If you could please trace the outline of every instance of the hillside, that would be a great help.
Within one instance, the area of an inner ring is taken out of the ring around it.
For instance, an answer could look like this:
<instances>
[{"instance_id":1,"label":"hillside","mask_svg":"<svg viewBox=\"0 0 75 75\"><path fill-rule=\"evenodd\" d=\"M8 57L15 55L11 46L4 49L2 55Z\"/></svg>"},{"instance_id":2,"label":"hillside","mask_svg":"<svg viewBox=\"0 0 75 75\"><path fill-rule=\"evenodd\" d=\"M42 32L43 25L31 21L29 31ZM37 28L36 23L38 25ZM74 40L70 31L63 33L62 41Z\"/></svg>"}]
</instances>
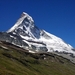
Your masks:
<instances>
[{"instance_id":1,"label":"hillside","mask_svg":"<svg viewBox=\"0 0 75 75\"><path fill-rule=\"evenodd\" d=\"M69 60L57 55L50 53L35 53L33 54L28 52L28 51L18 47L9 43L4 42L0 42L0 75L75 75L75 64L71 63Z\"/></svg>"},{"instance_id":2,"label":"hillside","mask_svg":"<svg viewBox=\"0 0 75 75\"><path fill-rule=\"evenodd\" d=\"M62 38L59 37L46 31L43 29L38 28L35 24L35 22L31 16L25 12L23 12L20 17L17 21L12 27L7 30L9 31L4 32L0 32L0 40L3 41L9 42L11 44L15 44L15 45L27 50L30 52L37 54L38 53L43 52L41 53L46 53L51 52L49 53L54 53L68 59L72 62L75 63L75 51L73 47L62 39ZM24 49L23 51L25 51Z\"/></svg>"}]
</instances>

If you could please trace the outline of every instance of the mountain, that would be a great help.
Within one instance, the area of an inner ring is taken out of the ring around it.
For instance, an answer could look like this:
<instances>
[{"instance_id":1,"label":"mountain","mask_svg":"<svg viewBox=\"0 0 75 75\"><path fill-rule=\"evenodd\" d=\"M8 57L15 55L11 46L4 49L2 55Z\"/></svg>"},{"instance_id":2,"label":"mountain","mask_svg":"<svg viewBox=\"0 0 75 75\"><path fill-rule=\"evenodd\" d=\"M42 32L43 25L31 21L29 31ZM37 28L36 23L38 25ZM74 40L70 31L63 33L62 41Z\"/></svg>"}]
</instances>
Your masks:
<instances>
[{"instance_id":1,"label":"mountain","mask_svg":"<svg viewBox=\"0 0 75 75\"><path fill-rule=\"evenodd\" d=\"M61 56L59 56L55 54L48 52L50 53L32 53L28 52L28 50L21 48L20 47L4 41L0 41L0 75L75 75L75 64L71 62L69 61L71 60L66 59Z\"/></svg>"},{"instance_id":2,"label":"mountain","mask_svg":"<svg viewBox=\"0 0 75 75\"><path fill-rule=\"evenodd\" d=\"M70 45L66 43L60 38L52 34L47 32L44 30L39 29L35 24L34 21L31 16L24 12L21 14L21 16L18 20L13 27L12 27L6 32L0 32L0 40L8 42L20 47L21 47L28 50L28 51L33 53L44 52L50 52L60 55L69 59L74 62L75 62L75 52L74 48Z\"/></svg>"}]
</instances>

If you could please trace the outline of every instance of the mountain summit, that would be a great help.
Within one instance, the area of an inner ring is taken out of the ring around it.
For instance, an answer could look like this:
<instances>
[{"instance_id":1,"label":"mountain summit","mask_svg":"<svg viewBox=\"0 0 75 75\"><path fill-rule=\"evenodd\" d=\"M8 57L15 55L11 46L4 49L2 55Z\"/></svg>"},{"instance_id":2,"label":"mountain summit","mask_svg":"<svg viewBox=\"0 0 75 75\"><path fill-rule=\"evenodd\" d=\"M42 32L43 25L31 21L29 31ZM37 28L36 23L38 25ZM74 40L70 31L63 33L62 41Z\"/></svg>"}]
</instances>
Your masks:
<instances>
[{"instance_id":1,"label":"mountain summit","mask_svg":"<svg viewBox=\"0 0 75 75\"><path fill-rule=\"evenodd\" d=\"M74 62L75 62L75 49L72 49L74 48L70 45L66 43L60 38L52 34L47 32L44 30L39 29L35 24L33 18L29 15L27 13L23 12L21 15L21 16L18 20L13 27L12 27L6 32L0 32L0 39L1 41L5 41L20 47L25 49L32 53L43 52L50 52L60 55L69 59Z\"/></svg>"},{"instance_id":2,"label":"mountain summit","mask_svg":"<svg viewBox=\"0 0 75 75\"><path fill-rule=\"evenodd\" d=\"M32 24L34 22L32 18L33 17L31 17L26 13L24 12L22 13L20 18L12 28L7 31L7 32L11 32L15 30L16 29L18 28L16 27L25 26L26 26L28 22L30 22ZM24 21L26 24L26 25L24 25ZM22 24L22 25L21 26L21 24Z\"/></svg>"},{"instance_id":3,"label":"mountain summit","mask_svg":"<svg viewBox=\"0 0 75 75\"><path fill-rule=\"evenodd\" d=\"M36 25L35 27L34 19L33 21L32 17L27 14L28 13L23 12L21 16L18 20L13 27L12 27L6 32L10 34L11 32L11 35L9 35L14 37L11 38L17 38L14 36L12 35L16 35L22 39L20 40L28 44L26 48L29 48L36 52L44 51L49 52L57 51L58 52L64 52L71 53L75 54L75 53L72 49L74 48L72 46L66 43L60 38L54 35L49 33L44 30L39 29Z\"/></svg>"}]
</instances>

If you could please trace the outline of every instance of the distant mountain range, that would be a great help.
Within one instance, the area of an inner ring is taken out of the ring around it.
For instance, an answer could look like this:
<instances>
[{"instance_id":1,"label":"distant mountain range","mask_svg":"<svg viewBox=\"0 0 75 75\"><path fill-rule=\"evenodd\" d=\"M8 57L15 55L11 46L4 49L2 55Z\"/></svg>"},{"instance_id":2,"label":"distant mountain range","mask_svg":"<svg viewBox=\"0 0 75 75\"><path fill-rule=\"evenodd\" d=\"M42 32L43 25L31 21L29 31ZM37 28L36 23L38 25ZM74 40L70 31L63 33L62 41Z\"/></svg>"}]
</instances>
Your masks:
<instances>
[{"instance_id":1,"label":"distant mountain range","mask_svg":"<svg viewBox=\"0 0 75 75\"><path fill-rule=\"evenodd\" d=\"M25 49L32 53L40 53L44 52L47 53L49 52L54 53L58 55L62 56L69 59L73 62L75 63L75 49L70 45L66 43L60 38L54 35L49 33L44 30L39 29L35 24L34 21L31 16L30 17L27 13L23 12L21 15L21 16L18 20L13 27L11 27L8 31L4 32L0 32L0 41L5 41L20 47Z\"/></svg>"}]
</instances>

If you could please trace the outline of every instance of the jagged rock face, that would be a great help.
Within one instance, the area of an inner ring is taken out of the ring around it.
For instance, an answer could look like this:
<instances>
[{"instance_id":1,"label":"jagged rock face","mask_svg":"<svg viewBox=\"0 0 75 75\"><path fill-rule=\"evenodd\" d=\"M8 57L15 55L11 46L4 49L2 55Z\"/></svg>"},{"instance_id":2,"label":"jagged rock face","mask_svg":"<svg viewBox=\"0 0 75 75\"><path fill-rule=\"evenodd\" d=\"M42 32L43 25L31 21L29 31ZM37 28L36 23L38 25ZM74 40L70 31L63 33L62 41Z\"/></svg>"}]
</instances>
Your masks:
<instances>
[{"instance_id":1,"label":"jagged rock face","mask_svg":"<svg viewBox=\"0 0 75 75\"><path fill-rule=\"evenodd\" d=\"M62 52L71 53L75 55L75 51L71 49L73 49L73 47L72 46L66 43L60 38L54 35L49 33L44 30L40 30L35 24L34 21L31 16L30 17L27 13L23 12L21 16L15 24L15 25L8 30L5 34L6 34L8 35L4 35L5 39L4 37L3 39L7 41L14 44L24 48L27 48L31 50L31 51L40 52L57 52L55 51ZM2 37L1 35L0 37L0 39L2 39L1 36Z\"/></svg>"},{"instance_id":2,"label":"jagged rock face","mask_svg":"<svg viewBox=\"0 0 75 75\"><path fill-rule=\"evenodd\" d=\"M28 44L22 41L22 38L16 35L16 36L13 35L12 37L11 34L9 34L5 32L0 32L0 41L4 41L14 44L18 46L30 46Z\"/></svg>"},{"instance_id":3,"label":"jagged rock face","mask_svg":"<svg viewBox=\"0 0 75 75\"><path fill-rule=\"evenodd\" d=\"M28 14L23 12L22 16L23 15L22 17L21 15L21 17L17 22L12 28L8 30L8 34L10 32L16 33L14 34L26 36L36 39L34 38L40 38L40 31L37 26L34 25L34 21L33 20Z\"/></svg>"}]
</instances>

